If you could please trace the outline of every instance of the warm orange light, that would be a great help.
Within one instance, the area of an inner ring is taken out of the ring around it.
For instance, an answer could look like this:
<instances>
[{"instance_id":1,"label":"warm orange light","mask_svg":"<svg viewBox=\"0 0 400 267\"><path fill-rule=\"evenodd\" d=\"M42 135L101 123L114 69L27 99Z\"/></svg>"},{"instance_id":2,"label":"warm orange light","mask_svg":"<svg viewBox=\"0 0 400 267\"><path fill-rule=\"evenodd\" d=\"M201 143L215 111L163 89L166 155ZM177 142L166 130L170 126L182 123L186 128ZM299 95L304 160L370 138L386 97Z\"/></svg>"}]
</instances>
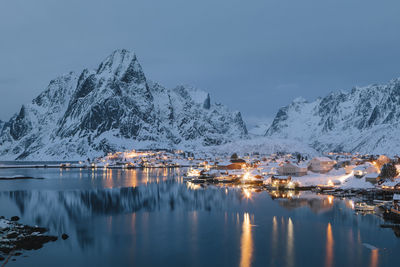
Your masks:
<instances>
[{"instance_id":1,"label":"warm orange light","mask_svg":"<svg viewBox=\"0 0 400 267\"><path fill-rule=\"evenodd\" d=\"M334 242L333 237L331 224L329 222L327 226L326 243L326 257L325 266L327 267L331 267L333 264L333 246Z\"/></svg>"},{"instance_id":2,"label":"warm orange light","mask_svg":"<svg viewBox=\"0 0 400 267\"><path fill-rule=\"evenodd\" d=\"M253 251L253 242L251 229L251 225L249 213L245 213L244 216L244 220L242 226L241 247L241 252L240 267L247 267L251 266L252 257Z\"/></svg>"}]
</instances>

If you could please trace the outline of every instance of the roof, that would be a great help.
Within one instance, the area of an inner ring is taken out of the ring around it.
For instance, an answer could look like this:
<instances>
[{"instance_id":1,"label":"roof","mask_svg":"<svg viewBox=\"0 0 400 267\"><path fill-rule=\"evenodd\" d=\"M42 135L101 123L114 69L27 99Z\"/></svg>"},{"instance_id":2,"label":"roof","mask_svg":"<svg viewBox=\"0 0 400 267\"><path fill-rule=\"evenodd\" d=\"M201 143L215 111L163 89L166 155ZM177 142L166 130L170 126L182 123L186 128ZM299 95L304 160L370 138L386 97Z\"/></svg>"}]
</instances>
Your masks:
<instances>
[{"instance_id":1,"label":"roof","mask_svg":"<svg viewBox=\"0 0 400 267\"><path fill-rule=\"evenodd\" d=\"M379 174L377 173L370 173L366 175L365 178L375 178L379 177Z\"/></svg>"},{"instance_id":2,"label":"roof","mask_svg":"<svg viewBox=\"0 0 400 267\"><path fill-rule=\"evenodd\" d=\"M352 169L355 170L359 170L364 171L367 167L363 165L360 165Z\"/></svg>"},{"instance_id":3,"label":"roof","mask_svg":"<svg viewBox=\"0 0 400 267\"><path fill-rule=\"evenodd\" d=\"M283 176L273 175L272 178L277 179L286 180L284 179L289 179L289 176Z\"/></svg>"},{"instance_id":4,"label":"roof","mask_svg":"<svg viewBox=\"0 0 400 267\"><path fill-rule=\"evenodd\" d=\"M400 200L400 194L394 194L393 196L393 200Z\"/></svg>"}]
</instances>

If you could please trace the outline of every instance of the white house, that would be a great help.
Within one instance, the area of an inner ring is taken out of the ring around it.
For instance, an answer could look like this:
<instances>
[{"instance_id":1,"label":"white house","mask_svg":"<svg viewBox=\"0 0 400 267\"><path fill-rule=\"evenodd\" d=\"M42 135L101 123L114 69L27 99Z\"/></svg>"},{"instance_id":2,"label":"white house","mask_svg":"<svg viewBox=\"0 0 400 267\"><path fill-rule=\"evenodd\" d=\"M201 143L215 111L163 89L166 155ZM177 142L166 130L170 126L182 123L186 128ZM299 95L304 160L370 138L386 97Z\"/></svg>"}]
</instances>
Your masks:
<instances>
[{"instance_id":1,"label":"white house","mask_svg":"<svg viewBox=\"0 0 400 267\"><path fill-rule=\"evenodd\" d=\"M312 159L309 164L309 169L314 172L325 173L330 171L336 163L337 162L327 157L316 157Z\"/></svg>"},{"instance_id":2,"label":"white house","mask_svg":"<svg viewBox=\"0 0 400 267\"><path fill-rule=\"evenodd\" d=\"M288 176L288 175L293 176L303 176L307 174L307 165L303 164L290 163L286 163L276 169L279 175Z\"/></svg>"}]
</instances>

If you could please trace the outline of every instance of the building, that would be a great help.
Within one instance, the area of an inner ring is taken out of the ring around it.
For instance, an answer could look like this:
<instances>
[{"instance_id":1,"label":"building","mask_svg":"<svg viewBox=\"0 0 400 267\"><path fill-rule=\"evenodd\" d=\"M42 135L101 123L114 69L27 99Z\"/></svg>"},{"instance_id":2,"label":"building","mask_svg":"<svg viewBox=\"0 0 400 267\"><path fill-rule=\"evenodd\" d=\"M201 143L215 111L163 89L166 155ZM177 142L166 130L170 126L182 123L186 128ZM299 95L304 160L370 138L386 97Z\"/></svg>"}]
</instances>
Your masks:
<instances>
[{"instance_id":1,"label":"building","mask_svg":"<svg viewBox=\"0 0 400 267\"><path fill-rule=\"evenodd\" d=\"M365 177L365 181L375 184L376 183L380 180L380 177L378 173L368 173L370 174L366 174Z\"/></svg>"},{"instance_id":2,"label":"building","mask_svg":"<svg viewBox=\"0 0 400 267\"><path fill-rule=\"evenodd\" d=\"M312 159L309 164L309 169L314 172L325 173L330 171L336 163L337 162L327 157L316 157Z\"/></svg>"},{"instance_id":3,"label":"building","mask_svg":"<svg viewBox=\"0 0 400 267\"><path fill-rule=\"evenodd\" d=\"M304 164L288 163L284 163L283 165L278 167L277 170L278 174L284 176L289 176L287 175L294 176L303 176L307 174L307 166Z\"/></svg>"},{"instance_id":4,"label":"building","mask_svg":"<svg viewBox=\"0 0 400 267\"><path fill-rule=\"evenodd\" d=\"M360 178L367 174L374 173L376 173L380 171L372 164L368 162L364 163L366 164L360 165L358 166L353 169L354 176Z\"/></svg>"}]
</instances>

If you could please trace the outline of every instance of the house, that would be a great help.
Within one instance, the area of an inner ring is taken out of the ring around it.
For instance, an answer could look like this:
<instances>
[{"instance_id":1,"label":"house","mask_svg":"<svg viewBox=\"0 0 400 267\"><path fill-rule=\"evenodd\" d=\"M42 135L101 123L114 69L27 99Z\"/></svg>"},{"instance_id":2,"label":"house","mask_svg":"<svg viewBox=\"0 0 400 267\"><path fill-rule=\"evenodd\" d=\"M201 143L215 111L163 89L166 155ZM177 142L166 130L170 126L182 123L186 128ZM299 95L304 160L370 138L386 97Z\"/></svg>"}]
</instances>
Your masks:
<instances>
[{"instance_id":1,"label":"house","mask_svg":"<svg viewBox=\"0 0 400 267\"><path fill-rule=\"evenodd\" d=\"M312 159L309 164L309 169L314 172L323 173L329 172L333 167L336 163L337 162L327 157L316 157Z\"/></svg>"},{"instance_id":2,"label":"house","mask_svg":"<svg viewBox=\"0 0 400 267\"><path fill-rule=\"evenodd\" d=\"M307 174L307 166L304 164L288 163L284 163L283 165L278 167L277 170L278 174L281 175L285 176L289 175L294 176L303 176Z\"/></svg>"},{"instance_id":3,"label":"house","mask_svg":"<svg viewBox=\"0 0 400 267\"><path fill-rule=\"evenodd\" d=\"M365 177L365 181L369 182L373 184L377 183L380 179L380 177L378 173L368 173L370 174L366 174Z\"/></svg>"},{"instance_id":4,"label":"house","mask_svg":"<svg viewBox=\"0 0 400 267\"><path fill-rule=\"evenodd\" d=\"M374 165L368 162L364 163L366 164L360 165L358 166L353 169L354 176L360 178L367 174L371 173L375 173L379 171Z\"/></svg>"}]
</instances>

